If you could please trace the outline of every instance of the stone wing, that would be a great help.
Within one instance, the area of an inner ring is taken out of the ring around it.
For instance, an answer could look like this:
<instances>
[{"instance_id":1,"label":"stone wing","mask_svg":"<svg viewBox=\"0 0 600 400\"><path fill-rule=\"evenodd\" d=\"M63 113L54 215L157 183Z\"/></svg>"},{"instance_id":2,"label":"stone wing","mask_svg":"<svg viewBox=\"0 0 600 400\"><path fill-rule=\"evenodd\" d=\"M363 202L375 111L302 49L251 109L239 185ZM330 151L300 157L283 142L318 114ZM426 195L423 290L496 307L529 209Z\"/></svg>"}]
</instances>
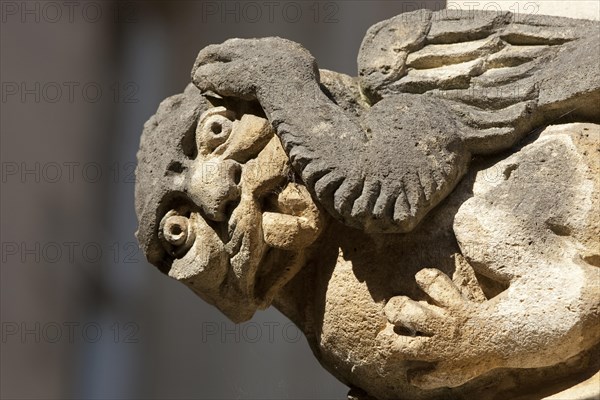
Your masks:
<instances>
[{"instance_id":1,"label":"stone wing","mask_svg":"<svg viewBox=\"0 0 600 400\"><path fill-rule=\"evenodd\" d=\"M323 73L320 80L315 59L301 46L279 38L229 40L223 44L210 46L201 51L193 71L194 83L202 90L245 99L256 98L275 129L295 171L324 209L347 225L370 232L411 232L428 213L448 196L467 170L471 156L498 152L509 149L529 132L568 117L570 121L600 121L599 27L598 22L539 16L527 16L493 12L444 10L439 12L421 10L400 15L375 25L367 32L358 57L359 75L356 79Z\"/></svg>"},{"instance_id":2,"label":"stone wing","mask_svg":"<svg viewBox=\"0 0 600 400\"><path fill-rule=\"evenodd\" d=\"M329 143L320 134L314 142L311 135L304 135L302 145L311 150L309 166L302 171L302 177L319 200L329 212L348 225L374 232L407 232L413 229L425 215L449 194L465 173L472 155L495 153L509 149L529 133L548 124L564 121L600 121L600 41L598 36L600 24L596 22L543 16L517 16L510 13L441 11L420 11L403 14L377 24L368 30L360 51L358 84L362 95L370 105L362 114L361 126L368 133L364 148L352 149L347 138ZM339 131L352 131L340 116L336 121ZM355 155L352 169L343 155ZM301 148L296 147L292 152L300 153Z\"/></svg>"},{"instance_id":3,"label":"stone wing","mask_svg":"<svg viewBox=\"0 0 600 400\"><path fill-rule=\"evenodd\" d=\"M568 113L573 119L598 121L600 117L597 105L600 100L600 42L599 38L600 26L598 22L557 17L480 11L456 10L429 11L421 10L412 13L402 14L372 26L363 40L358 59L360 89L371 104L391 95L402 93L427 94L446 100L447 104L456 109L463 122L474 128L494 128L487 133L465 131L464 135L475 153L495 152L511 146L529 130L556 120ZM501 135L500 144L488 143Z\"/></svg>"}]
</instances>

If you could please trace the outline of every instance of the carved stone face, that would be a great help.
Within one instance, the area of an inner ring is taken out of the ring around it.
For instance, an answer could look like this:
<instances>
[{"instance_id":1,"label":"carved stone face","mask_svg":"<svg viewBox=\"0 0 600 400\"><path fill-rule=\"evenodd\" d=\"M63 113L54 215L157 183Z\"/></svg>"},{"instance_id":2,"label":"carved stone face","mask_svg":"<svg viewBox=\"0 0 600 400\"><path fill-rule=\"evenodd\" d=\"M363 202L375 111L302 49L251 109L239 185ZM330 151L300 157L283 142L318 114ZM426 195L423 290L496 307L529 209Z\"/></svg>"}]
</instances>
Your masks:
<instances>
[{"instance_id":1,"label":"carved stone face","mask_svg":"<svg viewBox=\"0 0 600 400\"><path fill-rule=\"evenodd\" d=\"M315 241L321 229L320 213L305 187L291 182L288 159L267 120L251 114L239 116L223 107L214 107L200 115L195 133L196 158L187 162L184 171L175 178L184 195L177 195L160 220L156 233L163 248L173 259L168 275L185 283L201 297L218 308L236 322L249 319L257 309L267 307L276 293L301 267L303 250Z\"/></svg>"}]
</instances>

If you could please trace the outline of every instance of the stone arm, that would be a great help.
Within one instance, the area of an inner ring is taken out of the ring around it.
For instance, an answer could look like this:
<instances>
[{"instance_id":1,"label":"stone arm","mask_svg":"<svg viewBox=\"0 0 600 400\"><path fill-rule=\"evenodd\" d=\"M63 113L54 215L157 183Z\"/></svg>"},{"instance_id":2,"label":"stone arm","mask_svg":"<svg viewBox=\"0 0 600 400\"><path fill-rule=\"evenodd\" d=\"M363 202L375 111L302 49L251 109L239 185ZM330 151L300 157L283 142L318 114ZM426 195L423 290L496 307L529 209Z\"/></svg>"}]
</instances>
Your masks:
<instances>
[{"instance_id":1,"label":"stone arm","mask_svg":"<svg viewBox=\"0 0 600 400\"><path fill-rule=\"evenodd\" d=\"M193 82L203 91L212 91L222 96L258 101L274 126L295 169L313 195L329 213L346 224L370 232L407 232L412 230L426 214L450 193L467 170L471 155L495 153L509 148L534 129L568 115L575 119L600 120L596 105L600 98L600 81L597 58L591 55L598 52L597 23L538 16L522 21L511 14L476 12L470 16L447 11L436 13L422 10L401 15L375 25L367 32L359 56L359 85L365 101L372 105L359 119L326 96L319 85L319 72L314 58L298 44L279 38L229 40L220 45L212 45L200 51L192 72Z\"/></svg>"},{"instance_id":2,"label":"stone arm","mask_svg":"<svg viewBox=\"0 0 600 400\"><path fill-rule=\"evenodd\" d=\"M473 189L473 196L462 204L454 219L454 231L463 255L476 272L492 280L504 283L508 288L499 294L481 302L469 301L447 276L436 270L422 270L417 275L417 283L429 296L432 302L416 302L405 297L393 297L385 307L385 312L392 325L382 333L382 339L390 341L402 357L428 361L436 366L431 370L414 373L413 383L424 388L456 386L496 368L535 368L556 365L590 349L600 341L600 306L598 229L600 225L600 193L597 152L600 133L595 125L572 124L561 127L547 128L536 141L477 175ZM409 327L423 335L393 337L393 326ZM496 172L499 179L490 179Z\"/></svg>"},{"instance_id":3,"label":"stone arm","mask_svg":"<svg viewBox=\"0 0 600 400\"><path fill-rule=\"evenodd\" d=\"M409 371L409 382L423 389L434 389L442 387L456 387L497 368L543 368L561 363L589 348L600 340L600 333L595 327L600 323L599 294L593 283L595 278L593 268L576 265L555 265L540 266L537 274L520 277L510 284L508 289L495 298L479 303L469 301L445 274L433 269L424 269L416 275L417 282L430 298L430 302L417 302L402 296L394 297L386 304L385 312L391 324L378 335L383 348L389 345L390 353L403 359L430 362L432 367ZM398 334L397 328L404 328L404 334Z\"/></svg>"},{"instance_id":4,"label":"stone arm","mask_svg":"<svg viewBox=\"0 0 600 400\"><path fill-rule=\"evenodd\" d=\"M249 40L231 39L220 45L209 46L201 51L192 72L192 80L202 91L212 91L224 96L258 100L281 140L294 168L311 192L328 212L348 225L368 231L382 232L407 232L413 229L429 210L449 194L465 171L470 155L468 148L461 146L460 127L455 114L443 100L432 97L410 94L400 94L381 101L366 111L363 119L354 118L324 94L319 84L319 74L313 57L298 44L279 38Z\"/></svg>"}]
</instances>

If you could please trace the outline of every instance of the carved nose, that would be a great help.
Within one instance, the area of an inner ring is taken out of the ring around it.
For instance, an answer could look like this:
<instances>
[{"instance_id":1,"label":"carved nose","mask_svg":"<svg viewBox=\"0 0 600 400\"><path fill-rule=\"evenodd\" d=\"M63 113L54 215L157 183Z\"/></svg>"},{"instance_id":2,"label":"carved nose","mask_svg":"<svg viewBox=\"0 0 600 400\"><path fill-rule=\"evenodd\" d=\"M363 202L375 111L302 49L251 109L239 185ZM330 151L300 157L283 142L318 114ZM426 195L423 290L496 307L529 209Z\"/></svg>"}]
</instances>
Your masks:
<instances>
[{"instance_id":1,"label":"carved nose","mask_svg":"<svg viewBox=\"0 0 600 400\"><path fill-rule=\"evenodd\" d=\"M240 190L239 186L242 170L240 164L232 160L219 160L212 162L205 162L198 166L193 173L191 181L188 190L191 198L195 203L201 207L206 217L215 221L225 221L232 210L233 206L239 201L240 195Z\"/></svg>"}]
</instances>

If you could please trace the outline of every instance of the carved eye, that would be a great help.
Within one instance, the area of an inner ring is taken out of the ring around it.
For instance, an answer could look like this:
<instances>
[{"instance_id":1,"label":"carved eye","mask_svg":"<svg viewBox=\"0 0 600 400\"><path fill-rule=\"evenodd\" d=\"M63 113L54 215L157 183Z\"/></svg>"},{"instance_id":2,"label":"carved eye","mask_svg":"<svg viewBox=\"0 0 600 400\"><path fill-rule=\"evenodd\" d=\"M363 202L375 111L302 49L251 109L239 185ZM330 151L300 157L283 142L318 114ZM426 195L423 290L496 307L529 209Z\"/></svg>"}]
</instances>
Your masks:
<instances>
[{"instance_id":1,"label":"carved eye","mask_svg":"<svg viewBox=\"0 0 600 400\"><path fill-rule=\"evenodd\" d=\"M229 138L232 130L232 121L225 116L216 114L218 115L212 115L204 119L198 127L197 134L198 148L204 148L210 151L215 149Z\"/></svg>"},{"instance_id":2,"label":"carved eye","mask_svg":"<svg viewBox=\"0 0 600 400\"><path fill-rule=\"evenodd\" d=\"M195 239L195 233L190 219L186 215L181 215L175 210L170 210L161 220L158 234L165 249L174 257L179 258L183 256L189 249L192 245Z\"/></svg>"}]
</instances>

